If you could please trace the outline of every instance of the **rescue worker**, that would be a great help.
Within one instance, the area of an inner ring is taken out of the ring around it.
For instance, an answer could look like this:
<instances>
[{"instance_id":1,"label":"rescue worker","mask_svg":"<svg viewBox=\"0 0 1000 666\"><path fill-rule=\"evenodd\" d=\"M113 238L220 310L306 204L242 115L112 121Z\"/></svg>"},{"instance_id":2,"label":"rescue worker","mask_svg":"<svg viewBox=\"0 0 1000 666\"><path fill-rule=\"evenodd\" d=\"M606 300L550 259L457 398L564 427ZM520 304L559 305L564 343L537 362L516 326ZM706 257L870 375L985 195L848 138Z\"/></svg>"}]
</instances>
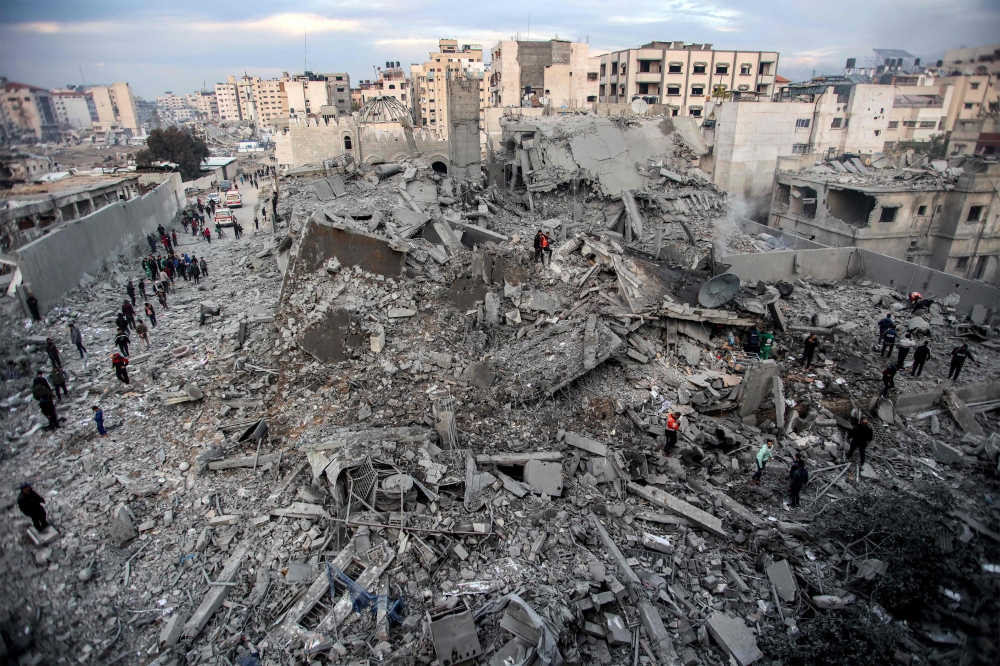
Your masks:
<instances>
[{"instance_id":1,"label":"rescue worker","mask_svg":"<svg viewBox=\"0 0 1000 666\"><path fill-rule=\"evenodd\" d=\"M33 490L30 483L21 483L20 490L17 501L18 508L23 514L31 519L35 530L42 533L48 526L47 515L43 505L46 501Z\"/></svg>"},{"instance_id":2,"label":"rescue worker","mask_svg":"<svg viewBox=\"0 0 1000 666\"><path fill-rule=\"evenodd\" d=\"M813 333L806 338L803 343L804 347L803 356L800 362L803 365L807 368L811 368L813 361L813 356L819 345L819 340L817 335Z\"/></svg>"},{"instance_id":3,"label":"rescue worker","mask_svg":"<svg viewBox=\"0 0 1000 666\"><path fill-rule=\"evenodd\" d=\"M911 376L920 376L923 367L930 355L930 350L927 341L923 341L920 346L917 347L914 353L914 361L911 370Z\"/></svg>"},{"instance_id":4,"label":"rescue worker","mask_svg":"<svg viewBox=\"0 0 1000 666\"><path fill-rule=\"evenodd\" d=\"M808 481L808 471L800 453L795 453L795 460L790 468L789 477L790 506L794 508L798 507L800 503L800 494L801 490Z\"/></svg>"},{"instance_id":5,"label":"rescue worker","mask_svg":"<svg viewBox=\"0 0 1000 666\"><path fill-rule=\"evenodd\" d=\"M774 444L774 440L768 439L758 452L755 459L757 465L757 469L750 482L756 485L760 485L760 480L768 462L772 457L772 452Z\"/></svg>"},{"instance_id":6,"label":"rescue worker","mask_svg":"<svg viewBox=\"0 0 1000 666\"><path fill-rule=\"evenodd\" d=\"M886 317L878 322L878 330L879 332L877 344L873 347L873 351L877 350L879 344L882 344L885 332L890 328L894 326L894 323L891 318L891 314L887 314Z\"/></svg>"},{"instance_id":7,"label":"rescue worker","mask_svg":"<svg viewBox=\"0 0 1000 666\"><path fill-rule=\"evenodd\" d=\"M973 356L971 350L969 350L968 344L964 344L953 349L951 353L951 363L948 378L957 382L960 373L965 363L966 359L971 359L979 368L980 364Z\"/></svg>"},{"instance_id":8,"label":"rescue worker","mask_svg":"<svg viewBox=\"0 0 1000 666\"><path fill-rule=\"evenodd\" d=\"M666 419L665 438L666 436L665 452L669 453L676 445L677 443L679 428L679 422L672 411L668 411Z\"/></svg>"},{"instance_id":9,"label":"rescue worker","mask_svg":"<svg viewBox=\"0 0 1000 666\"><path fill-rule=\"evenodd\" d=\"M848 439L850 446L845 460L849 461L856 449L859 451L861 467L865 464L867 446L871 441L873 437L873 431L869 424L868 418L862 417L860 423L854 427L848 435Z\"/></svg>"},{"instance_id":10,"label":"rescue worker","mask_svg":"<svg viewBox=\"0 0 1000 666\"><path fill-rule=\"evenodd\" d=\"M763 361L769 359L774 343L774 337L773 332L767 331L760 334L760 357Z\"/></svg>"}]
</instances>

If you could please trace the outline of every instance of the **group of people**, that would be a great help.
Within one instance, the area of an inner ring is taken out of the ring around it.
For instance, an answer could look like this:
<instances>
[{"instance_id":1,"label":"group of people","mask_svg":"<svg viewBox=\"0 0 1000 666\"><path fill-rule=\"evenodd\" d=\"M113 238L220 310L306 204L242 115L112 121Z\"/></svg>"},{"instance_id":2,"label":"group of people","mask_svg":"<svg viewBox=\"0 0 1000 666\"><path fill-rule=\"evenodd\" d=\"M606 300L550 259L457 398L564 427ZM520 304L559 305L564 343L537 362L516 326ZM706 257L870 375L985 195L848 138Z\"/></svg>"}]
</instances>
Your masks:
<instances>
[{"instance_id":1,"label":"group of people","mask_svg":"<svg viewBox=\"0 0 1000 666\"><path fill-rule=\"evenodd\" d=\"M749 353L756 354L762 360L767 360L771 358L775 342L775 337L772 330L767 330L761 331L755 325L748 332L744 349Z\"/></svg>"},{"instance_id":2,"label":"group of people","mask_svg":"<svg viewBox=\"0 0 1000 666\"><path fill-rule=\"evenodd\" d=\"M912 334L908 332L901 339L890 312L885 317L878 322L878 339L872 351L880 351L880 358L890 358L890 363L882 372L883 389L882 396L887 397L890 390L895 390L895 375L902 369L911 349L915 350L910 376L919 377L931 353L928 340L924 340L918 345L912 338ZM966 361L971 359L977 366L979 365L966 343L953 348L950 355L951 359L948 378L957 382ZM892 360L893 349L898 346L898 354L896 360ZM915 292L918 302L921 296Z\"/></svg>"},{"instance_id":3,"label":"group of people","mask_svg":"<svg viewBox=\"0 0 1000 666\"><path fill-rule=\"evenodd\" d=\"M546 257L551 265L551 255L552 257L551 239L549 233L539 229L534 239L534 263L541 262L544 266Z\"/></svg>"}]
</instances>

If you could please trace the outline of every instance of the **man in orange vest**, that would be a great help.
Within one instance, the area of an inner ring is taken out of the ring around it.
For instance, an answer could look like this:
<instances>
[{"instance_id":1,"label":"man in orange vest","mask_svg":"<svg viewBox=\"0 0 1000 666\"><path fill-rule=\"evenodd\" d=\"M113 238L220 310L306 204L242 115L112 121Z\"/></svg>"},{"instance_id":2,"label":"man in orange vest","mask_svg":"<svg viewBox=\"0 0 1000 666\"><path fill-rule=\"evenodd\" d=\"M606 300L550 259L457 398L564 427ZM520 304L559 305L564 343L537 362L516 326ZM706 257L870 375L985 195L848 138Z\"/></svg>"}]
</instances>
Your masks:
<instances>
[{"instance_id":1,"label":"man in orange vest","mask_svg":"<svg viewBox=\"0 0 1000 666\"><path fill-rule=\"evenodd\" d=\"M665 451L669 452L672 448L676 446L679 428L679 423L673 412L668 412L666 419L666 427L665 431L666 441Z\"/></svg>"}]
</instances>

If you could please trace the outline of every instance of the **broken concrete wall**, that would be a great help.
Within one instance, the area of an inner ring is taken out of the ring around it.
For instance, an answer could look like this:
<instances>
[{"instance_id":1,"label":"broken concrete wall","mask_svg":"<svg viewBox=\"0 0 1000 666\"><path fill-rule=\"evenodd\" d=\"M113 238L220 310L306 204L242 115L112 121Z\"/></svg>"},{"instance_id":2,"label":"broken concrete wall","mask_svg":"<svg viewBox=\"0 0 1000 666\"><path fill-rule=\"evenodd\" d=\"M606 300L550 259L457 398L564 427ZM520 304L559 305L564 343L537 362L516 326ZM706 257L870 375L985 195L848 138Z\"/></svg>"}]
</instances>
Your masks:
<instances>
[{"instance_id":1,"label":"broken concrete wall","mask_svg":"<svg viewBox=\"0 0 1000 666\"><path fill-rule=\"evenodd\" d=\"M317 270L331 257L335 257L345 266L360 266L363 270L381 275L392 276L402 273L407 252L390 241L333 223L321 222L312 216L305 225L299 247L296 270L308 273Z\"/></svg>"},{"instance_id":2,"label":"broken concrete wall","mask_svg":"<svg viewBox=\"0 0 1000 666\"><path fill-rule=\"evenodd\" d=\"M450 69L447 73L447 97L449 122L448 135L450 174L460 178L478 178L480 173L479 103L481 79L481 74L470 72L464 75L457 75Z\"/></svg>"}]
</instances>

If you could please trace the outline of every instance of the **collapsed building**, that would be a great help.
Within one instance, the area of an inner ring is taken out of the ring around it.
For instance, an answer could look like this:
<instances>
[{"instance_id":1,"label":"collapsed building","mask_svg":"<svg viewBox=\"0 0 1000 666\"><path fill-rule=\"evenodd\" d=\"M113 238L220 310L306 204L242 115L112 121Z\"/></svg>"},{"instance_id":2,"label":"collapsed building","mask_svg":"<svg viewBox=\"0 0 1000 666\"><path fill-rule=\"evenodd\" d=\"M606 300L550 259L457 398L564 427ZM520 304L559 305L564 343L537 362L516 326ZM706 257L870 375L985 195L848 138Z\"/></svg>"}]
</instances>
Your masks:
<instances>
[{"instance_id":1,"label":"collapsed building","mask_svg":"<svg viewBox=\"0 0 1000 666\"><path fill-rule=\"evenodd\" d=\"M204 286L175 296L169 317L177 341L133 355L134 385L122 388L105 370L81 372L66 428L44 435L25 383L3 382L7 434L0 471L9 485L26 478L46 497L57 528L4 543L1 637L23 663L280 664L362 663L482 664L748 664L992 662L996 657L998 511L995 504L999 450L995 288L854 248L827 248L787 232L743 221L697 166L705 148L689 119L575 116L508 119L479 170L469 173L472 140L431 157L407 147L394 163L335 154L274 184L281 232L203 246L214 266ZM42 365L44 339L75 320L87 336L101 336L137 260L123 256L29 327L11 313L3 318L9 356ZM923 376L897 379L903 390L882 400L873 322L893 312L902 330L932 342L932 358ZM968 364L958 384L941 383L953 337L969 341L981 366ZM844 460L849 429L864 415L875 433L867 461ZM787 505L787 467L798 453L812 474L799 508ZM909 312L903 278L945 291L919 312ZM117 427L103 440L93 434L88 404L98 399ZM760 486L747 483L766 439L778 442ZM801 366L801 339L812 332L822 340L812 368ZM778 336L769 359L747 344L751 330ZM681 422L677 447L665 450L670 413ZM26 523L11 505L0 519L23 535ZM537 262L533 240L540 230L552 240Z\"/></svg>"}]
</instances>

